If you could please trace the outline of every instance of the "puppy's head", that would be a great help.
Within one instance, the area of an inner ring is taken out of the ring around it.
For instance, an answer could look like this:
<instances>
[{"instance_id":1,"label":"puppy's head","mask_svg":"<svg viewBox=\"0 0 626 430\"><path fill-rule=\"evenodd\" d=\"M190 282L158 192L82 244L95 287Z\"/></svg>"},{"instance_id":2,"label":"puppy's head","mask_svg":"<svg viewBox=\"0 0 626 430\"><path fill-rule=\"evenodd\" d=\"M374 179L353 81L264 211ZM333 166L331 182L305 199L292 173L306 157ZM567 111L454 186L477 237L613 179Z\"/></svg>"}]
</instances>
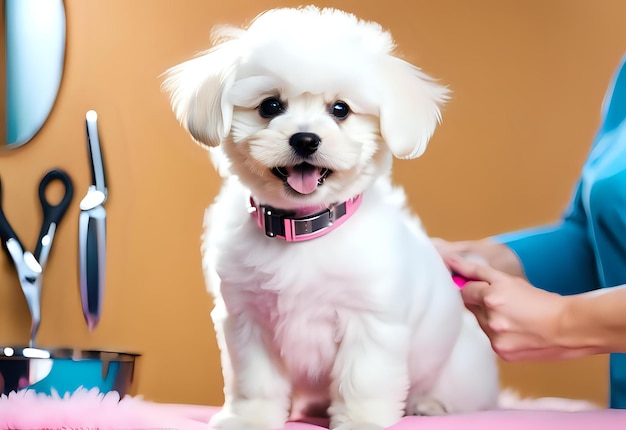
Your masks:
<instances>
[{"instance_id":1,"label":"puppy's head","mask_svg":"<svg viewBox=\"0 0 626 430\"><path fill-rule=\"evenodd\" d=\"M227 171L237 175L261 202L285 209L329 204L349 198L363 191L374 179L390 170L391 154L401 158L413 158L422 155L440 118L439 106L446 100L447 91L415 67L393 55L394 43L390 34L375 23L358 20L355 16L337 10L307 7L295 9L275 9L258 16L246 30L223 26L214 30L214 48L169 70L163 87L170 93L175 114L197 142L218 149L225 157Z\"/></svg>"}]
</instances>

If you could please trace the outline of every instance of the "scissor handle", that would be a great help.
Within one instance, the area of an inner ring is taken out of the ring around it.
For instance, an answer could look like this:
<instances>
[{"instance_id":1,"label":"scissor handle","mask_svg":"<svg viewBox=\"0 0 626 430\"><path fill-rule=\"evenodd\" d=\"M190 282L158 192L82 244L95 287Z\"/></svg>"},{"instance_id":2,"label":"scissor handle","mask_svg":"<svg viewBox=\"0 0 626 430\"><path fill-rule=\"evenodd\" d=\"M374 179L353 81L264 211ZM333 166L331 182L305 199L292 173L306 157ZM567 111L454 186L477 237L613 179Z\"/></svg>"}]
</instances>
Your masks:
<instances>
[{"instance_id":1,"label":"scissor handle","mask_svg":"<svg viewBox=\"0 0 626 430\"><path fill-rule=\"evenodd\" d=\"M53 169L45 174L40 183L38 192L43 214L42 227L38 239L34 254L35 258L39 260L41 255L42 245L42 239L48 232L52 223L58 224L68 208L73 196L73 185L71 180L67 173L59 169ZM46 188L55 180L61 181L64 187L64 193L62 198L58 204L54 205L49 202L46 195Z\"/></svg>"},{"instance_id":2,"label":"scissor handle","mask_svg":"<svg viewBox=\"0 0 626 430\"><path fill-rule=\"evenodd\" d=\"M19 241L15 233L11 227L2 209L2 183L0 179L0 236L3 246L10 238L14 238Z\"/></svg>"}]
</instances>

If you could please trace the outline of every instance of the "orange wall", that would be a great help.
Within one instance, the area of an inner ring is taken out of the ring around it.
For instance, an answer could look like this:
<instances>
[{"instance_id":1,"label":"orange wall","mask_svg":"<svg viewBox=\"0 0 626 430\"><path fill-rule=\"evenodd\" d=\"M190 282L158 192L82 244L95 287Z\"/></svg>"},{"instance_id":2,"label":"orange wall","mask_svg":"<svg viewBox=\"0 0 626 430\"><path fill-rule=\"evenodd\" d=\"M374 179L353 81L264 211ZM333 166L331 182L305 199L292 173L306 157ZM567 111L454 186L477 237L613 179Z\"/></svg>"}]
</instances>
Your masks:
<instances>
[{"instance_id":1,"label":"orange wall","mask_svg":"<svg viewBox=\"0 0 626 430\"><path fill-rule=\"evenodd\" d=\"M218 180L204 154L177 124L159 87L162 71L208 47L208 30L214 23L242 23L268 7L300 4L296 1L120 0L66 0L68 29L66 67L60 94L49 121L30 144L0 156L4 210L24 243L31 249L39 228L40 214L36 198L37 182L47 169L57 166L68 170L74 181L77 196L59 229L44 276L43 317L39 340L41 345L128 350L142 353L136 380L136 392L156 401L207 404L221 403L221 378L210 316L211 300L204 291L199 251L203 210L217 192ZM319 1L320 6L339 6L391 29L403 54L452 89L454 97L444 111L444 122L423 159L396 163L395 178L407 188L411 206L417 210L431 234L452 239L474 238L556 219L567 201L597 125L603 91L624 50L626 5L622 0L504 1L500 0L378 1ZM87 331L80 309L77 276L77 235L78 203L89 183L83 116L89 108L97 110L110 181L107 287L102 322L92 334ZM566 363L503 365L503 381L527 394L572 396L606 401L606 361L603 356ZM0 255L0 344L25 343L28 338L29 316L15 274L4 253Z\"/></svg>"}]
</instances>

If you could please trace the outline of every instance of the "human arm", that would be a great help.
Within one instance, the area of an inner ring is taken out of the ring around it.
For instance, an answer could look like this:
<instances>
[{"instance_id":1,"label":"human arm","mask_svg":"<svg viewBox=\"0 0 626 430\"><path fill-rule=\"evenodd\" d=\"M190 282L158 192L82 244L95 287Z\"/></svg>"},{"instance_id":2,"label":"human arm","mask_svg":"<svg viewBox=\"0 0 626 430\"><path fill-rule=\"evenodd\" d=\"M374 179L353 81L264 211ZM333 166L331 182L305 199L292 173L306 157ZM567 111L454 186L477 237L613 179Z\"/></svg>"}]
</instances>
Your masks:
<instances>
[{"instance_id":1,"label":"human arm","mask_svg":"<svg viewBox=\"0 0 626 430\"><path fill-rule=\"evenodd\" d=\"M556 360L610 352L626 352L626 286L622 286L568 296L563 296L536 288L522 278L513 276L484 265L450 255L444 258L451 269L471 280L461 291L466 307L473 312L482 328L489 337L495 352L507 361Z\"/></svg>"}]
</instances>

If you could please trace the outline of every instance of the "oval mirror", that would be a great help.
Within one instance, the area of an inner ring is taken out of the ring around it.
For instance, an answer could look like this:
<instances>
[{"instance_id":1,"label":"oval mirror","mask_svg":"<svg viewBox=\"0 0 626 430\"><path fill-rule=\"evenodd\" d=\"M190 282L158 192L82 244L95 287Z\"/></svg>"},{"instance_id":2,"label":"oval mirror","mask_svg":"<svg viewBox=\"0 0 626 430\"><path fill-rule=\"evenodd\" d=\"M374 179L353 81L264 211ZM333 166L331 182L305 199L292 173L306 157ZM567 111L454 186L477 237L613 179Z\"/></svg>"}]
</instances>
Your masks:
<instances>
[{"instance_id":1,"label":"oval mirror","mask_svg":"<svg viewBox=\"0 0 626 430\"><path fill-rule=\"evenodd\" d=\"M60 86L63 69L65 52L66 26L65 10L62 0L3 0L5 17L4 22L4 38L6 70L6 98L4 119L7 134L4 138L5 148L12 148L20 146L29 141L41 129L52 109Z\"/></svg>"}]
</instances>

